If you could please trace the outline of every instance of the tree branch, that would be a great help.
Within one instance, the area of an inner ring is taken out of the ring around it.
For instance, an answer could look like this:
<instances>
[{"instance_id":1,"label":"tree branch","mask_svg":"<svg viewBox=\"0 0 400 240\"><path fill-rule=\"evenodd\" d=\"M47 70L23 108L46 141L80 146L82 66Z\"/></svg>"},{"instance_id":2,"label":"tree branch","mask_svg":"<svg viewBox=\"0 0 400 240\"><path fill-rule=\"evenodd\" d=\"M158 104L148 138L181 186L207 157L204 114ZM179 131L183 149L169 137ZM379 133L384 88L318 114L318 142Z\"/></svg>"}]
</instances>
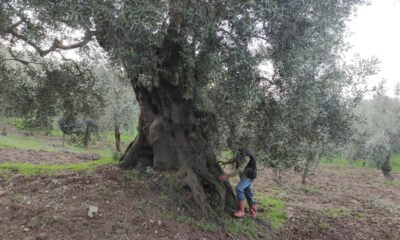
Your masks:
<instances>
[{"instance_id":1,"label":"tree branch","mask_svg":"<svg viewBox=\"0 0 400 240\"><path fill-rule=\"evenodd\" d=\"M27 60L19 58L9 49L8 52L10 54L11 58L5 58L1 59L0 57L0 65L7 61L15 61L20 63L24 65L29 68L29 69L33 71L33 69L30 65L30 64L34 64L39 65L39 63L37 62Z\"/></svg>"},{"instance_id":2,"label":"tree branch","mask_svg":"<svg viewBox=\"0 0 400 240\"><path fill-rule=\"evenodd\" d=\"M19 21L13 24L9 27L7 28L6 32L12 31L22 23L23 23L23 20L19 20Z\"/></svg>"},{"instance_id":3,"label":"tree branch","mask_svg":"<svg viewBox=\"0 0 400 240\"><path fill-rule=\"evenodd\" d=\"M11 27L7 29L6 33L10 34L14 37L25 42L32 47L38 52L41 57L45 56L51 52L57 50L68 50L77 48L81 47L85 45L91 40L95 33L95 31L87 31L81 42L79 42L72 44L68 45L64 45L62 42L57 39L54 40L50 48L46 50L44 50L39 46L35 43L29 40L26 36L22 35L15 31L15 27L13 28Z\"/></svg>"},{"instance_id":4,"label":"tree branch","mask_svg":"<svg viewBox=\"0 0 400 240\"><path fill-rule=\"evenodd\" d=\"M89 74L89 77L92 81L92 88L94 84L94 83L96 80L96 79L93 74L91 70L90 69L86 69L82 71L82 70L79 65L75 60L67 58L60 52L57 51L57 53L61 56L64 61L68 62L72 62L72 63L77 71L79 72L79 76L80 76L84 77L86 72L87 73Z\"/></svg>"}]
</instances>

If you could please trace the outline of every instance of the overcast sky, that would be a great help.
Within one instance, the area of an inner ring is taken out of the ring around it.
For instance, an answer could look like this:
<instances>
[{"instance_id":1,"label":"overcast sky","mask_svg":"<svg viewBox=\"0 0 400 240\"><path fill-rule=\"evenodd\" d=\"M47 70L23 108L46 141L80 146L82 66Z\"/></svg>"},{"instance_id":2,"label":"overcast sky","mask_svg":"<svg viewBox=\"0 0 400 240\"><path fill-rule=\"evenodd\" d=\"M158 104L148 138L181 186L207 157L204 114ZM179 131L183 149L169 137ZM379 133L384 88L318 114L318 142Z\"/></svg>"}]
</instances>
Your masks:
<instances>
[{"instance_id":1,"label":"overcast sky","mask_svg":"<svg viewBox=\"0 0 400 240\"><path fill-rule=\"evenodd\" d=\"M384 77L387 81L385 89L388 95L393 95L393 91L395 83L400 81L400 0L371 0L371 5L360 7L357 12L357 14L349 23L350 32L354 33L347 40L354 46L348 56L351 56L355 53L359 53L363 57L377 56L381 62L379 66L381 71L376 77L370 79L370 85L376 83Z\"/></svg>"}]
</instances>

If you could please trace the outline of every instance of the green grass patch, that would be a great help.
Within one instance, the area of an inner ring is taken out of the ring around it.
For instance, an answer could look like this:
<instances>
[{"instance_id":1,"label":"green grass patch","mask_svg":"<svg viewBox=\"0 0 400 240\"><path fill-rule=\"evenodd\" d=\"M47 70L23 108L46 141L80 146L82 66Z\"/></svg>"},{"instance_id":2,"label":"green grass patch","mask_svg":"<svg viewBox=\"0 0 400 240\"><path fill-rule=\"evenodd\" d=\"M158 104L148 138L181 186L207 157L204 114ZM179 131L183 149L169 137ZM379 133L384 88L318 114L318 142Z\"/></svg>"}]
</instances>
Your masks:
<instances>
[{"instance_id":1,"label":"green grass patch","mask_svg":"<svg viewBox=\"0 0 400 240\"><path fill-rule=\"evenodd\" d=\"M391 160L391 164L392 170L396 172L400 172L400 153L394 153L393 155L392 153Z\"/></svg>"},{"instance_id":2,"label":"green grass patch","mask_svg":"<svg viewBox=\"0 0 400 240\"><path fill-rule=\"evenodd\" d=\"M61 164L43 164L21 163L0 163L0 170L5 171L3 170L15 171L25 176L29 176L43 174L54 174L58 173L62 171L81 171L90 170L102 165L108 164L112 164L116 163L115 159L111 158L102 158L102 159L91 161L79 163Z\"/></svg>"},{"instance_id":3,"label":"green grass patch","mask_svg":"<svg viewBox=\"0 0 400 240\"><path fill-rule=\"evenodd\" d=\"M50 131L50 135L53 136L60 137L60 139L63 135L63 132L58 128L52 128Z\"/></svg>"},{"instance_id":4,"label":"green grass patch","mask_svg":"<svg viewBox=\"0 0 400 240\"><path fill-rule=\"evenodd\" d=\"M8 169L1 169L0 167L0 178L7 180L8 180L12 178L11 175L12 177L12 171Z\"/></svg>"},{"instance_id":5,"label":"green grass patch","mask_svg":"<svg viewBox=\"0 0 400 240\"><path fill-rule=\"evenodd\" d=\"M22 130L35 131L35 129L28 126L27 122L22 119L23 118L11 117L11 118L4 119L6 123L10 124L15 127Z\"/></svg>"},{"instance_id":6,"label":"green grass patch","mask_svg":"<svg viewBox=\"0 0 400 240\"><path fill-rule=\"evenodd\" d=\"M178 222L190 224L190 225L195 226L205 231L214 232L218 230L219 228L216 224L211 221L205 220L207 219L196 219L188 216L182 215L176 215L174 219Z\"/></svg>"},{"instance_id":7,"label":"green grass patch","mask_svg":"<svg viewBox=\"0 0 400 240\"><path fill-rule=\"evenodd\" d=\"M17 204L21 204L24 200L24 196L23 195L18 193L14 193L11 197L11 199L10 199L13 203Z\"/></svg>"},{"instance_id":8,"label":"green grass patch","mask_svg":"<svg viewBox=\"0 0 400 240\"><path fill-rule=\"evenodd\" d=\"M339 166L350 167L369 168L374 168L367 164L362 160L349 161L339 156L337 156L332 159L328 159L324 157L320 160L321 165L322 164L331 164ZM391 156L391 163L392 171L396 172L400 172L400 153L393 153Z\"/></svg>"},{"instance_id":9,"label":"green grass patch","mask_svg":"<svg viewBox=\"0 0 400 240\"><path fill-rule=\"evenodd\" d=\"M354 210L348 208L342 207L338 207L340 208L331 208L323 209L322 211L324 215L333 218L350 218L348 217L362 219L366 217L366 214L362 213L363 212L358 212Z\"/></svg>"},{"instance_id":10,"label":"green grass patch","mask_svg":"<svg viewBox=\"0 0 400 240\"><path fill-rule=\"evenodd\" d=\"M0 148L12 148L30 150L34 150L41 151L39 150L50 151L56 151L57 149L51 146L44 143L37 139L32 137L22 136L16 136L10 135L8 136L0 136Z\"/></svg>"},{"instance_id":11,"label":"green grass patch","mask_svg":"<svg viewBox=\"0 0 400 240\"><path fill-rule=\"evenodd\" d=\"M120 138L121 136L121 142L124 143L130 143L135 138L137 134L137 130L135 129L132 131L126 132L122 132ZM105 138L107 142L113 143L115 142L115 138L114 131L107 131L101 134L105 137Z\"/></svg>"},{"instance_id":12,"label":"green grass patch","mask_svg":"<svg viewBox=\"0 0 400 240\"><path fill-rule=\"evenodd\" d=\"M306 185L307 186L302 185L302 186L298 188L298 190L304 192L304 193L313 194L323 195L323 193L321 191L314 187Z\"/></svg>"},{"instance_id":13,"label":"green grass patch","mask_svg":"<svg viewBox=\"0 0 400 240\"><path fill-rule=\"evenodd\" d=\"M219 230L220 228L217 224L212 221L210 221L207 219L197 219L190 216L186 215L185 214L172 211L165 209L160 209L161 211L161 215L164 219L171 220L182 223L185 223L198 228L205 231L211 232L215 232Z\"/></svg>"},{"instance_id":14,"label":"green grass patch","mask_svg":"<svg viewBox=\"0 0 400 240\"><path fill-rule=\"evenodd\" d=\"M129 180L134 182L138 182L142 180L143 179L143 175L142 177L141 173L134 169L130 170L127 170L123 172L124 179L125 178Z\"/></svg>"},{"instance_id":15,"label":"green grass patch","mask_svg":"<svg viewBox=\"0 0 400 240\"><path fill-rule=\"evenodd\" d=\"M246 237L246 239L258 239L259 225L252 218L246 217L242 219L237 219L227 215L224 216L223 219L224 226L220 226L220 225L208 219L200 219L189 216L182 213L179 213L166 210L163 210L162 213L163 218L176 221L176 222L185 223L200 229L204 231L213 232L220 231L223 229L233 235L237 236L241 235Z\"/></svg>"},{"instance_id":16,"label":"green grass patch","mask_svg":"<svg viewBox=\"0 0 400 240\"><path fill-rule=\"evenodd\" d=\"M259 208L265 210L259 212L258 216L267 220L270 222L272 229L277 230L281 228L284 224L286 221L287 217L284 208L284 202L278 199L273 198L263 195L259 196L257 196L256 199L259 204Z\"/></svg>"},{"instance_id":17,"label":"green grass patch","mask_svg":"<svg viewBox=\"0 0 400 240\"><path fill-rule=\"evenodd\" d=\"M343 158L339 156L337 156L332 159L328 159L324 157L320 160L320 163L323 164L331 164L339 166L346 166L361 167L365 167L365 165L364 161L360 160L350 161Z\"/></svg>"},{"instance_id":18,"label":"green grass patch","mask_svg":"<svg viewBox=\"0 0 400 240\"><path fill-rule=\"evenodd\" d=\"M10 148L27 150L46 151L52 152L59 151L62 149L66 149L72 152L77 153L95 153L103 157L112 158L116 158L115 153L107 149L97 149L93 147L86 148L78 146L73 146L65 144L64 147L60 146L57 147L50 144L51 143L46 143L37 138L33 137L23 136L7 135L9 136L0 136L0 148Z\"/></svg>"},{"instance_id":19,"label":"green grass patch","mask_svg":"<svg viewBox=\"0 0 400 240\"><path fill-rule=\"evenodd\" d=\"M400 187L400 179L395 179L392 181L385 179L384 182L385 185L398 186Z\"/></svg>"},{"instance_id":20,"label":"green grass patch","mask_svg":"<svg viewBox=\"0 0 400 240\"><path fill-rule=\"evenodd\" d=\"M226 230L233 235L242 235L246 237L246 239L258 239L258 233L260 229L259 225L251 218L247 217L240 219L233 218L230 216L226 216L224 220Z\"/></svg>"},{"instance_id":21,"label":"green grass patch","mask_svg":"<svg viewBox=\"0 0 400 240\"><path fill-rule=\"evenodd\" d=\"M352 210L347 208L343 208L345 207L341 208L330 208L323 210L324 214L329 217L336 218L341 218L350 217L352 214Z\"/></svg>"}]
</instances>

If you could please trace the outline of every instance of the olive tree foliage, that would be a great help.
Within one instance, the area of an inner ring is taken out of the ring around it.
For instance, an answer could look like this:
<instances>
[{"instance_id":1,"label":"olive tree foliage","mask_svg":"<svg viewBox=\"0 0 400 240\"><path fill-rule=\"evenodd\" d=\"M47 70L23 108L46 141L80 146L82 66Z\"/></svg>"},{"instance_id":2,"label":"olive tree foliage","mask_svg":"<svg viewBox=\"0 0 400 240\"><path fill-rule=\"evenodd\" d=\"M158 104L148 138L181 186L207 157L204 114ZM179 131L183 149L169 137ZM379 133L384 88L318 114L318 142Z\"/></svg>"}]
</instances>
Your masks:
<instances>
[{"instance_id":1,"label":"olive tree foliage","mask_svg":"<svg viewBox=\"0 0 400 240\"><path fill-rule=\"evenodd\" d=\"M400 103L398 99L386 96L382 93L378 94L375 94L372 99L365 100L354 110L360 121L355 122L354 127L358 130L352 138L351 144L341 150L342 152L347 159L352 160L364 160L367 164L381 169L385 177L392 180L390 158L393 153L400 150L400 123L399 119L400 113Z\"/></svg>"},{"instance_id":2,"label":"olive tree foliage","mask_svg":"<svg viewBox=\"0 0 400 240\"><path fill-rule=\"evenodd\" d=\"M241 104L234 104L232 108L222 100L225 95L220 95L220 110L227 108L225 119L220 120L223 126L227 120L228 126L225 132L228 139L235 139L241 142L254 147L260 157L276 169L288 168L296 165L303 165L303 184L311 166L317 164L325 146L329 143L339 144L348 140L352 132L351 126L355 116L352 110L361 99L366 90L365 83L367 77L377 72L377 58L365 59L355 58L353 62L345 63L342 57L348 46L344 40L346 18L342 17L349 12L339 10L329 1L310 7L296 1L287 4L280 15L275 15L268 23L268 41L269 45L265 50L268 57L269 70L263 75L258 75L259 81L256 91L252 91L250 95L236 100ZM234 85L229 87L223 85L223 89L241 96L246 92ZM247 62L242 63L245 67Z\"/></svg>"},{"instance_id":3,"label":"olive tree foliage","mask_svg":"<svg viewBox=\"0 0 400 240\"><path fill-rule=\"evenodd\" d=\"M25 113L30 111L33 107L35 95L33 90L35 87L35 81L32 79L38 74L32 68L26 69L29 71L19 71L18 68L20 63L12 60L13 58L8 52L6 48L0 48L0 114L3 116L22 115ZM15 94L18 92L20 94Z\"/></svg>"},{"instance_id":4,"label":"olive tree foliage","mask_svg":"<svg viewBox=\"0 0 400 240\"><path fill-rule=\"evenodd\" d=\"M91 72L91 67L89 63L82 61L78 62L66 58L62 55L58 58L43 59L32 53L7 49L3 49L0 55L0 80L2 88L0 94L2 110L2 115L22 117L30 127L51 130L54 117L61 117L65 119L96 119L102 112L104 99L100 94L101 88Z\"/></svg>"},{"instance_id":5,"label":"olive tree foliage","mask_svg":"<svg viewBox=\"0 0 400 240\"><path fill-rule=\"evenodd\" d=\"M338 1L334 0L283 1L279 0L261 1L224 0L220 1L176 0L85 1L1 0L0 16L0 36L8 42L22 42L34 49L40 56L45 56L56 50L65 50L85 46L92 40L97 42L107 53L112 61L122 65L133 88L140 108L140 113L137 138L130 144L121 160L120 167L151 166L158 170L179 170L184 188L189 190L193 199L202 211L215 211L232 208L235 204L235 198L229 183L219 182L217 176L223 173L216 160L211 144L219 142L218 135L227 129L231 134L230 143L237 141L237 124L248 124L254 114L236 115L241 112L247 113L259 109L266 119L273 118L268 113L279 112L278 116L289 124L282 124L278 121L273 122L276 126L266 124L265 134L271 143L286 141L284 133L270 134L270 130L278 126L288 132L294 129L308 129L317 119L303 120L298 113L304 102L313 102L302 98L317 99L319 95L309 95L309 88L315 89L322 76L329 76L327 69L337 56L333 54L340 43L345 21L358 4L363 4L363 0ZM265 80L259 76L258 66L266 61L272 62L275 73L273 79ZM267 88L272 85L277 87L277 99L271 98ZM310 66L301 74L302 60L310 61ZM282 112L280 101L287 101L285 105L296 104ZM332 59L322 64L320 59L326 52ZM293 125L284 117L292 115L293 122L300 121L300 125ZM333 104L339 101L333 96L331 101L321 101L325 104ZM336 86L326 85L334 96ZM299 142L300 133L288 139ZM249 132L259 133L253 127ZM228 123L228 127L224 127L224 121ZM289 114L292 109L298 112ZM330 42L326 47L324 41ZM280 155L286 154L279 150Z\"/></svg>"}]
</instances>

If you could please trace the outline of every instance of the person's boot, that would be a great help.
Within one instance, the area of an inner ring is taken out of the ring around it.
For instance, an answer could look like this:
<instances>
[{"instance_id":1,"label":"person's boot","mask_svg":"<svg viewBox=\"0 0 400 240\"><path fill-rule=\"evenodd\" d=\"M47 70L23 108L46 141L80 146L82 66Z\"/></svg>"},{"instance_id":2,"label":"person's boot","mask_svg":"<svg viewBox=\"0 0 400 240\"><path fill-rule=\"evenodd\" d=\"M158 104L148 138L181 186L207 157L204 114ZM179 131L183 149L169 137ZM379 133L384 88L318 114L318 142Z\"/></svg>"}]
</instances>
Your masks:
<instances>
[{"instance_id":1,"label":"person's boot","mask_svg":"<svg viewBox=\"0 0 400 240\"><path fill-rule=\"evenodd\" d=\"M238 210L233 213L233 216L237 218L241 218L245 216L245 210L244 212L245 205L245 201L239 201L238 208Z\"/></svg>"},{"instance_id":2,"label":"person's boot","mask_svg":"<svg viewBox=\"0 0 400 240\"><path fill-rule=\"evenodd\" d=\"M254 204L250 206L250 215L252 218L256 218L257 214L257 206L258 205Z\"/></svg>"}]
</instances>

